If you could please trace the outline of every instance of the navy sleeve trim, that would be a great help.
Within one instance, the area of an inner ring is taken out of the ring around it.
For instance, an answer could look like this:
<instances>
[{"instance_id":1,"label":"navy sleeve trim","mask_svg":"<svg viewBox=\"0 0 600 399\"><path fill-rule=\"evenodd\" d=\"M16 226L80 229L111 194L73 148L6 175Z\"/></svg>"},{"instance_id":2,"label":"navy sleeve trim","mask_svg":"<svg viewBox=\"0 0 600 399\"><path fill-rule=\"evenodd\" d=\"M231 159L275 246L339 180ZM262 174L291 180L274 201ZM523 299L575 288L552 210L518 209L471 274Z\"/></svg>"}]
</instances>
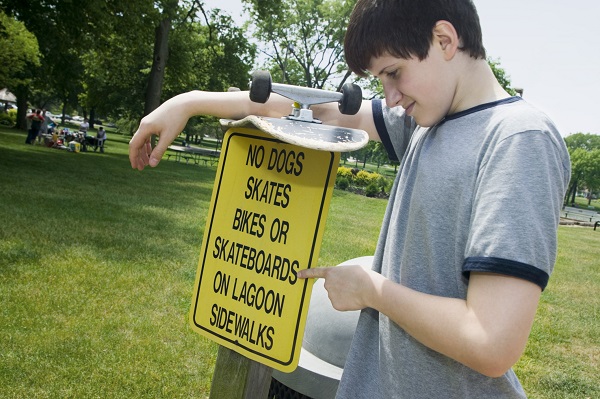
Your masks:
<instances>
[{"instance_id":1,"label":"navy sleeve trim","mask_svg":"<svg viewBox=\"0 0 600 399\"><path fill-rule=\"evenodd\" d=\"M471 272L486 272L505 275L520 278L531 282L539 286L543 291L547 285L549 279L549 275L545 271L530 265L516 261L499 258L487 257L468 257L463 264L463 275L468 279Z\"/></svg>"},{"instance_id":2,"label":"navy sleeve trim","mask_svg":"<svg viewBox=\"0 0 600 399\"><path fill-rule=\"evenodd\" d=\"M386 150L388 154L389 159L393 161L398 161L397 155L393 146L384 120L382 106L380 99L372 99L372 112L376 129L383 145Z\"/></svg>"}]
</instances>

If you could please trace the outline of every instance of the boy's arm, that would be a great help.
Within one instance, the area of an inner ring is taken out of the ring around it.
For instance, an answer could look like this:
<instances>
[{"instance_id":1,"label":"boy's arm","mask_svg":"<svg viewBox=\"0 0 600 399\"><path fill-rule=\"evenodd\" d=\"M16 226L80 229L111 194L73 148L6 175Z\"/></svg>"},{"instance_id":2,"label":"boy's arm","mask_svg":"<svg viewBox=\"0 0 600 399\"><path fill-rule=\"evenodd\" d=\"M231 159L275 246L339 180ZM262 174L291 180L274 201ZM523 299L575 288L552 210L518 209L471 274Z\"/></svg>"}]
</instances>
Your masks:
<instances>
[{"instance_id":1,"label":"boy's arm","mask_svg":"<svg viewBox=\"0 0 600 399\"><path fill-rule=\"evenodd\" d=\"M370 140L380 141L373 116L372 105L371 100L363 100L361 107L356 115L346 115L339 112L337 103L331 103L311 106L316 117L321 120L326 124L363 130L367 132Z\"/></svg>"},{"instance_id":2,"label":"boy's arm","mask_svg":"<svg viewBox=\"0 0 600 399\"><path fill-rule=\"evenodd\" d=\"M472 272L466 300L436 296L422 293L392 282L376 272L366 270L359 266L307 269L298 273L301 278L325 278L325 286L334 307L339 310L355 310L371 307L384 314L424 345L457 361L487 376L498 377L508 371L519 358L524 350L533 322L541 292L540 287L526 280L494 274Z\"/></svg>"},{"instance_id":3,"label":"boy's arm","mask_svg":"<svg viewBox=\"0 0 600 399\"><path fill-rule=\"evenodd\" d=\"M192 91L171 98L147 116L143 118L137 131L131 140L129 146L129 155L132 168L142 169L148 165L153 167L157 165L168 147L184 128L189 118L195 115L210 115L221 118L240 119L248 115L258 115L270 117L281 117L290 113L292 101L276 94L271 95L267 103L261 104L250 101L248 92L212 92ZM370 102L364 101L360 111L355 115L343 115L339 112L337 103L331 103L316 105L312 107L315 117L321 119L324 123L356 128L366 130L371 138L376 139L377 135L373 119ZM153 150L150 145L150 139L153 134L159 136L158 144Z\"/></svg>"}]
</instances>

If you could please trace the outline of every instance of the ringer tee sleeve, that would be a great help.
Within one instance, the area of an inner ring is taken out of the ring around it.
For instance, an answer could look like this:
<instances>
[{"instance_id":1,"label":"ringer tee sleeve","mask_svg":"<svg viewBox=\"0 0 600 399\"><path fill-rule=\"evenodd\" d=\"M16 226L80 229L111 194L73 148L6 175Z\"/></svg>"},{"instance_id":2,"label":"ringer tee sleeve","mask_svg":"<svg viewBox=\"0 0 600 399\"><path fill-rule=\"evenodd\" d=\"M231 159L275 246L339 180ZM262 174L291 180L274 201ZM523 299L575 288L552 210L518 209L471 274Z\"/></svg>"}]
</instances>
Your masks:
<instances>
[{"instance_id":1,"label":"ringer tee sleeve","mask_svg":"<svg viewBox=\"0 0 600 399\"><path fill-rule=\"evenodd\" d=\"M554 142L541 131L525 131L508 137L491 147L485 156L478 175L475 196L473 201L471 223L462 272L467 278L471 271L498 273L525 279L545 288L555 263L557 248L557 231L560 209L568 180L569 168L564 165L564 158Z\"/></svg>"},{"instance_id":2,"label":"ringer tee sleeve","mask_svg":"<svg viewBox=\"0 0 600 399\"><path fill-rule=\"evenodd\" d=\"M388 108L383 101L375 98L372 102L372 111L375 125L382 143L388 154L389 159L393 161L400 161L406 152L410 138L416 127L414 120L406 115L401 107Z\"/></svg>"}]
</instances>

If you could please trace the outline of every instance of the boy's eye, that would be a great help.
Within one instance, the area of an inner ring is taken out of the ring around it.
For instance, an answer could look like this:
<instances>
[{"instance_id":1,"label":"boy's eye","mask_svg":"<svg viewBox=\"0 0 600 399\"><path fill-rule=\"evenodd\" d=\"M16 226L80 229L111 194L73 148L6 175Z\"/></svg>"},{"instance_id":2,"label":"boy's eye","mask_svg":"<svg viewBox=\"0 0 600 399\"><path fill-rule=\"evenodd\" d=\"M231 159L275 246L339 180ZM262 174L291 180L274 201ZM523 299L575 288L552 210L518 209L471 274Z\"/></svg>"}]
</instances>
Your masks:
<instances>
[{"instance_id":1,"label":"boy's eye","mask_svg":"<svg viewBox=\"0 0 600 399\"><path fill-rule=\"evenodd\" d=\"M392 71L388 72L387 71L386 76L391 79L396 79L398 76L398 70L394 70Z\"/></svg>"}]
</instances>

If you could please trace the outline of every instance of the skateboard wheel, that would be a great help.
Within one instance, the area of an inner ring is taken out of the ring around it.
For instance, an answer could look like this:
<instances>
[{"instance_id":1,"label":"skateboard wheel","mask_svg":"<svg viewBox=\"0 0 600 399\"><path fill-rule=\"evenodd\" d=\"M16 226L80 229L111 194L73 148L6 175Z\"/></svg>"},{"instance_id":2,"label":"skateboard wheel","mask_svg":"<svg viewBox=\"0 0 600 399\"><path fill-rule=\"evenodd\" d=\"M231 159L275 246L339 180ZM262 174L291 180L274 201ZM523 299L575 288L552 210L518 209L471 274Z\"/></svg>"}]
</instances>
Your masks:
<instances>
[{"instance_id":1,"label":"skateboard wheel","mask_svg":"<svg viewBox=\"0 0 600 399\"><path fill-rule=\"evenodd\" d=\"M252 76L252 81L250 89L250 97L251 101L259 103L265 103L269 98L272 89L271 84L272 82L270 73L266 71L259 70L254 72Z\"/></svg>"},{"instance_id":2,"label":"skateboard wheel","mask_svg":"<svg viewBox=\"0 0 600 399\"><path fill-rule=\"evenodd\" d=\"M361 106L362 102L362 92L361 88L357 85L353 83L345 83L342 88L342 99L338 102L340 113L348 115L352 115L356 114L359 110Z\"/></svg>"}]
</instances>

